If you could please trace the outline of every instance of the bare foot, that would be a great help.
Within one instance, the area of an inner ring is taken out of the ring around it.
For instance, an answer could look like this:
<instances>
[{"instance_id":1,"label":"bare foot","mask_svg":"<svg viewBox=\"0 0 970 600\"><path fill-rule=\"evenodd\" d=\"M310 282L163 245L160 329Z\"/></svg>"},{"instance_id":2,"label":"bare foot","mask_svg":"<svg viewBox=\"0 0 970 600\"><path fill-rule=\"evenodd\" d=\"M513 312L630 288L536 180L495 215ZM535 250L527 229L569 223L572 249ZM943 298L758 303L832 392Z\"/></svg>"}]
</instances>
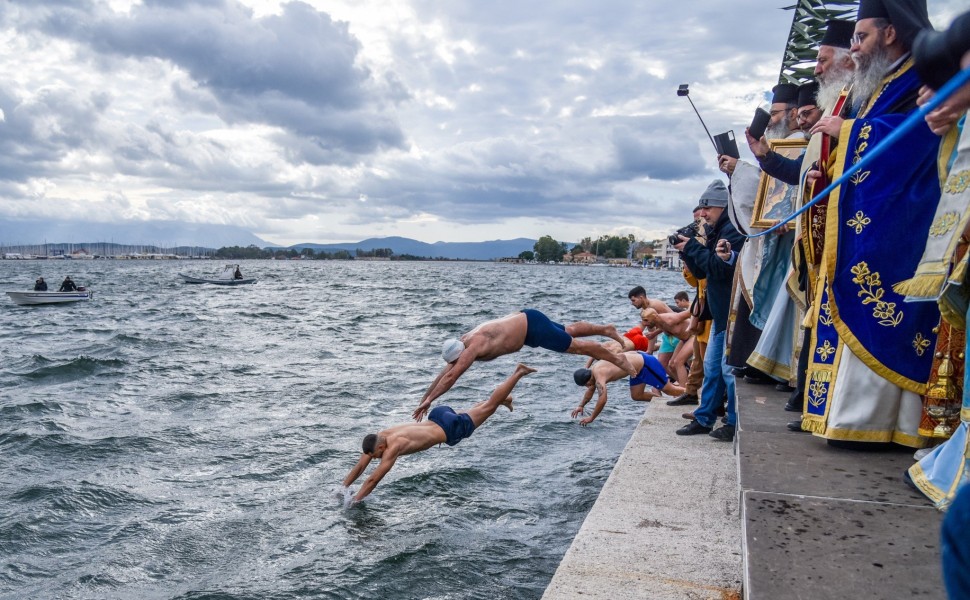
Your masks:
<instances>
[{"instance_id":1,"label":"bare foot","mask_svg":"<svg viewBox=\"0 0 970 600\"><path fill-rule=\"evenodd\" d=\"M513 410L513 396L509 395L504 401L500 403L501 405L506 407L511 413Z\"/></svg>"},{"instance_id":2,"label":"bare foot","mask_svg":"<svg viewBox=\"0 0 970 600\"><path fill-rule=\"evenodd\" d=\"M636 370L625 356L621 354L618 354L619 357L624 366L624 370L632 377L636 377L640 373Z\"/></svg>"},{"instance_id":3,"label":"bare foot","mask_svg":"<svg viewBox=\"0 0 970 600\"><path fill-rule=\"evenodd\" d=\"M536 373L536 369L532 368L528 366L523 363L518 363L516 367L515 374L522 376L525 376L532 373Z\"/></svg>"},{"instance_id":4,"label":"bare foot","mask_svg":"<svg viewBox=\"0 0 970 600\"><path fill-rule=\"evenodd\" d=\"M619 343L622 347L624 342L624 338L620 335L614 325L610 324L605 326L606 328L606 336L611 338Z\"/></svg>"}]
</instances>

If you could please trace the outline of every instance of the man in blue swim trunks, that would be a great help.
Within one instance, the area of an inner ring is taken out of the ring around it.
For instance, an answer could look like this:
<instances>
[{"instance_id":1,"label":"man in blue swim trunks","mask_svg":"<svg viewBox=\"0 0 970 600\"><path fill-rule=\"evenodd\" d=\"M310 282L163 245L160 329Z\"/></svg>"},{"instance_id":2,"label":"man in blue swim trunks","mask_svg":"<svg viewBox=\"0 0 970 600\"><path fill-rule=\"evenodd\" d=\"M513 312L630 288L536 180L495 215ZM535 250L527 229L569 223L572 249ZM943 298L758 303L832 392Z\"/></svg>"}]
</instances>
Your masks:
<instances>
[{"instance_id":1,"label":"man in blue swim trunks","mask_svg":"<svg viewBox=\"0 0 970 600\"><path fill-rule=\"evenodd\" d=\"M615 353L596 342L577 338L600 335L611 338L622 344L624 340L613 325L602 325L581 321L564 326L551 320L541 312L533 309L525 310L483 323L459 338L446 341L441 355L447 364L431 384L413 414L413 418L420 422L434 400L449 390L463 373L476 361L487 361L516 352L525 345L544 348L562 353L579 354L610 362L633 377L638 372L627 360L622 353Z\"/></svg>"},{"instance_id":2,"label":"man in blue swim trunks","mask_svg":"<svg viewBox=\"0 0 970 600\"><path fill-rule=\"evenodd\" d=\"M670 396L676 396L685 392L683 388L670 382L666 372L658 359L652 355L641 351L632 351L624 353L629 362L639 369L637 375L629 379L630 395L633 400L649 401L658 395L646 388L655 388ZM585 426L595 420L607 403L607 384L627 376L626 372L610 363L599 361L590 369L582 368L574 371L574 380L576 384L587 388L579 405L570 415L574 418L585 414L585 406L591 399L595 389L599 394L596 405L590 415L580 420L580 424Z\"/></svg>"},{"instance_id":3,"label":"man in blue swim trunks","mask_svg":"<svg viewBox=\"0 0 970 600\"><path fill-rule=\"evenodd\" d=\"M432 411L427 422L401 424L364 437L362 445L362 454L357 464L352 468L343 482L344 487L349 487L364 471L372 459L380 459L380 464L368 478L354 496L355 504L367 496L390 470L399 456L416 453L443 443L453 446L461 440L470 436L475 429L479 427L503 404L512 412L512 390L521 378L536 371L520 362L513 373L495 389L488 400L478 403L463 413L456 413L450 407L438 406Z\"/></svg>"}]
</instances>

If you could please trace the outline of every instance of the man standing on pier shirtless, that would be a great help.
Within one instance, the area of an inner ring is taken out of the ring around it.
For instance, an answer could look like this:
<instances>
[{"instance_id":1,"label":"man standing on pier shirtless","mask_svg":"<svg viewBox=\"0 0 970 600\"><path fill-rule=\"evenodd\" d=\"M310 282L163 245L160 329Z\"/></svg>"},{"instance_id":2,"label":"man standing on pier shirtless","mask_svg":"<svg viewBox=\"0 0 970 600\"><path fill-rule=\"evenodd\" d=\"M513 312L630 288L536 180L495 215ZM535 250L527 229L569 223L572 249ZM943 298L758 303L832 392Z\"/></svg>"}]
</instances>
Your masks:
<instances>
[{"instance_id":1,"label":"man standing on pier shirtless","mask_svg":"<svg viewBox=\"0 0 970 600\"><path fill-rule=\"evenodd\" d=\"M511 412L513 399L510 394L520 378L536 371L520 362L513 373L495 389L488 400L476 404L466 412L458 413L446 406L437 406L428 416L428 422L401 424L364 437L362 445L362 454L358 462L350 471L343 482L344 487L348 487L360 477L372 459L380 459L380 464L368 478L354 496L355 504L367 496L390 470L399 456L416 453L443 443L453 446L468 437L490 417L500 405L506 406Z\"/></svg>"},{"instance_id":2,"label":"man standing on pier shirtless","mask_svg":"<svg viewBox=\"0 0 970 600\"><path fill-rule=\"evenodd\" d=\"M487 361L516 352L524 346L540 347L562 353L581 354L612 363L630 375L635 376L637 371L621 353L615 353L596 342L574 338L599 335L609 337L622 344L623 340L613 325L602 325L581 321L565 326L550 320L545 314L533 309L525 309L520 312L483 323L458 339L446 340L441 355L447 364L432 382L412 416L416 421L420 421L434 400L449 390L463 373L476 361Z\"/></svg>"}]
</instances>

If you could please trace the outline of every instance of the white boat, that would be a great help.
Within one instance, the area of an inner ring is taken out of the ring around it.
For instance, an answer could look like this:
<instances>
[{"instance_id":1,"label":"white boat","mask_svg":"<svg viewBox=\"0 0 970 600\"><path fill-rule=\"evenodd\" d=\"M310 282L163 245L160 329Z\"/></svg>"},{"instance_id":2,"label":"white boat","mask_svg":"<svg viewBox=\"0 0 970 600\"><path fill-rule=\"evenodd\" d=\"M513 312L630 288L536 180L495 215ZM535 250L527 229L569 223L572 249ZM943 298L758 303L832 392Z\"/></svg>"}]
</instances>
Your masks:
<instances>
[{"instance_id":1,"label":"white boat","mask_svg":"<svg viewBox=\"0 0 970 600\"><path fill-rule=\"evenodd\" d=\"M232 286L254 284L257 280L254 278L236 278L235 274L239 268L237 264L224 265L223 271L216 278L211 278L197 277L181 273L177 274L188 284L210 284L228 286Z\"/></svg>"},{"instance_id":2,"label":"white boat","mask_svg":"<svg viewBox=\"0 0 970 600\"><path fill-rule=\"evenodd\" d=\"M78 290L70 292L38 291L8 291L6 293L15 304L22 305L36 305L69 303L83 301L87 301L93 298L94 292L89 290Z\"/></svg>"}]
</instances>

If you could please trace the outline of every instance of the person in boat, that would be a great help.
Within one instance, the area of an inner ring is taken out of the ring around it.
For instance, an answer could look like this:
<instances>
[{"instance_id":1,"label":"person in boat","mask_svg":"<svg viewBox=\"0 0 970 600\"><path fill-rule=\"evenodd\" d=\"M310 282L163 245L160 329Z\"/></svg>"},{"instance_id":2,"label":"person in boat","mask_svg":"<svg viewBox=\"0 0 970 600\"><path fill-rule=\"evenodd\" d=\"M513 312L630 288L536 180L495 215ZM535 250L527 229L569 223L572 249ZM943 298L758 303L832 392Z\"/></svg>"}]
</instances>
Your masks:
<instances>
[{"instance_id":1,"label":"person in boat","mask_svg":"<svg viewBox=\"0 0 970 600\"><path fill-rule=\"evenodd\" d=\"M238 265L237 265L235 269L234 275L234 279L238 280L243 279L243 276L240 269Z\"/></svg>"},{"instance_id":2,"label":"person in boat","mask_svg":"<svg viewBox=\"0 0 970 600\"><path fill-rule=\"evenodd\" d=\"M353 502L359 502L370 493L394 465L399 456L416 453L444 443L453 446L468 437L490 417L500 405L505 406L511 411L513 398L510 393L521 378L536 371L520 362L513 373L493 391L488 400L478 403L461 414L446 406L437 406L428 416L428 421L421 423L405 423L365 436L362 443L362 455L343 481L344 487L348 487L358 479L373 459L380 459L380 465L375 469L356 493Z\"/></svg>"},{"instance_id":3,"label":"person in boat","mask_svg":"<svg viewBox=\"0 0 970 600\"><path fill-rule=\"evenodd\" d=\"M571 414L573 418L584 416L580 421L581 425L585 426L595 420L607 403L607 384L627 376L626 372L608 362L599 361L591 369L585 368L577 369L573 375L576 384L587 388L579 405ZM676 396L684 393L684 388L670 382L667 374L660 362L655 356L641 351L625 352L626 359L639 370L637 375L629 380L631 399L639 401L649 401L658 396L652 389L655 388L670 396ZM589 416L585 418L585 406L592 398L594 391L598 392L597 402Z\"/></svg>"},{"instance_id":4,"label":"person in boat","mask_svg":"<svg viewBox=\"0 0 970 600\"><path fill-rule=\"evenodd\" d=\"M70 276L66 276L60 287L59 292L70 292L77 291L77 286L73 281Z\"/></svg>"},{"instance_id":5,"label":"person in boat","mask_svg":"<svg viewBox=\"0 0 970 600\"><path fill-rule=\"evenodd\" d=\"M449 390L463 373L476 361L487 361L516 352L524 346L540 347L562 353L580 354L611 362L634 377L638 373L622 354L613 352L596 342L577 338L599 335L609 337L621 344L625 341L613 325L602 325L581 321L565 326L551 320L542 312L532 309L525 310L483 323L457 339L448 340L443 344L442 357L447 364L432 382L412 416L415 420L420 421L434 400Z\"/></svg>"},{"instance_id":6,"label":"person in boat","mask_svg":"<svg viewBox=\"0 0 970 600\"><path fill-rule=\"evenodd\" d=\"M46 282L43 277L39 277L35 282L34 291L48 291L48 286Z\"/></svg>"}]
</instances>

